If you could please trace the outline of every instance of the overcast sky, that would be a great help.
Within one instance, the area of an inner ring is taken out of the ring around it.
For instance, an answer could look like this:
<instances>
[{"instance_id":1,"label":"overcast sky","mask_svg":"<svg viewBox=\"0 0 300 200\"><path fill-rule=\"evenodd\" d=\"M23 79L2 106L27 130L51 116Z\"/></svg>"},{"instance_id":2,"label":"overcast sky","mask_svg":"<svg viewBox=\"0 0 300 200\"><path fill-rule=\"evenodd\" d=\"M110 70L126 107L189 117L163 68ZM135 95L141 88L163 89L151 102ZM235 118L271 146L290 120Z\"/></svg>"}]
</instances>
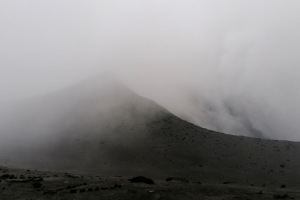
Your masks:
<instances>
[{"instance_id":1,"label":"overcast sky","mask_svg":"<svg viewBox=\"0 0 300 200\"><path fill-rule=\"evenodd\" d=\"M296 0L253 0L249 1L237 0L105 0L0 0L0 81L1 103L35 96L56 90L93 75L108 72L113 72L139 93L158 102L176 114L204 127L233 134L251 135L279 139L300 140L300 128L299 123L300 103L300 1Z\"/></svg>"}]
</instances>

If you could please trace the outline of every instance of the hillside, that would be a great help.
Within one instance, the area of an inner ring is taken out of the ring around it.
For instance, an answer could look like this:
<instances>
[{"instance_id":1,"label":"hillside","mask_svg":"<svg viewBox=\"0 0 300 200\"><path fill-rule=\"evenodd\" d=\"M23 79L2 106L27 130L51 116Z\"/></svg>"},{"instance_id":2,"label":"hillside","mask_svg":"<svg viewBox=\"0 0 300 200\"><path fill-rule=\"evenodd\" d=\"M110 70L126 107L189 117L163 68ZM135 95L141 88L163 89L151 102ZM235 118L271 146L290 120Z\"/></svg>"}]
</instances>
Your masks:
<instances>
[{"instance_id":1,"label":"hillside","mask_svg":"<svg viewBox=\"0 0 300 200\"><path fill-rule=\"evenodd\" d=\"M194 181L198 181L216 184L228 183L240 185L279 188L283 185L289 188L300 189L300 183L300 155L300 144L295 142L267 140L229 135L212 131L196 126L177 117L156 103L140 96L116 81L111 79L104 78L88 80L73 86L29 101L17 107L10 113L11 119L1 128L9 134L4 134L5 140L1 140L0 165L55 171L70 171L76 173L115 175L124 175L128 176L143 175L158 179L164 179L168 177L179 177Z\"/></svg>"}]
</instances>

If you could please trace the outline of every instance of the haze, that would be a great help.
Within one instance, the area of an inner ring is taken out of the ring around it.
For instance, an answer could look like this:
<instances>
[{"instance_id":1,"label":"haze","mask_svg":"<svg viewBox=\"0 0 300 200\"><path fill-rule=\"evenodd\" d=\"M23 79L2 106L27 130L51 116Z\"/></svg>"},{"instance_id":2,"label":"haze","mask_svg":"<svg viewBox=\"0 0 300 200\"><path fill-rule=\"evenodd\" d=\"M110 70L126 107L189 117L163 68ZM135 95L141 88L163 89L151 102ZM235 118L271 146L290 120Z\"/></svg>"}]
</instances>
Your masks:
<instances>
[{"instance_id":1,"label":"haze","mask_svg":"<svg viewBox=\"0 0 300 200\"><path fill-rule=\"evenodd\" d=\"M300 2L295 0L286 1L274 0L254 1L180 0L112 0L108 1L46 0L1 0L0 5L0 85L2 110L8 102L20 101L54 91L98 74L113 74L138 93L157 102L179 116L200 126L231 134L300 141L299 117L300 113L300 56L300 29L299 18Z\"/></svg>"}]
</instances>

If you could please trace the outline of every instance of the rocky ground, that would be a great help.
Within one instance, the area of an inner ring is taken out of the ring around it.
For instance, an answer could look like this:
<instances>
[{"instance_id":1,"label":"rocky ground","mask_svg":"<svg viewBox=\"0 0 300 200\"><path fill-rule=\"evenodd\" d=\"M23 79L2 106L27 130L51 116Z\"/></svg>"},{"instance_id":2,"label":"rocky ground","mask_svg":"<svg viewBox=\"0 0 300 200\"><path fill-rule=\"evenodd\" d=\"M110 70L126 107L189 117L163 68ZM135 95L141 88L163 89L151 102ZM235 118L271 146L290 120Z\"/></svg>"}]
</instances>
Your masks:
<instances>
[{"instance_id":1,"label":"rocky ground","mask_svg":"<svg viewBox=\"0 0 300 200\"><path fill-rule=\"evenodd\" d=\"M234 184L236 183L225 182L217 184L211 184L203 182L194 182L182 177L167 177L163 180L152 180L151 178L141 177L106 176L99 174L88 175L57 172L45 172L32 170L16 169L12 169L1 167L0 174L0 200L22 199L26 200L59 199L82 199L86 200L93 199L107 199L111 200L116 199L120 200L139 199L149 200L160 199L172 199L176 200L183 199L232 200L283 199L300 199L300 192L283 186L277 189L273 189L265 187L245 186Z\"/></svg>"}]
</instances>

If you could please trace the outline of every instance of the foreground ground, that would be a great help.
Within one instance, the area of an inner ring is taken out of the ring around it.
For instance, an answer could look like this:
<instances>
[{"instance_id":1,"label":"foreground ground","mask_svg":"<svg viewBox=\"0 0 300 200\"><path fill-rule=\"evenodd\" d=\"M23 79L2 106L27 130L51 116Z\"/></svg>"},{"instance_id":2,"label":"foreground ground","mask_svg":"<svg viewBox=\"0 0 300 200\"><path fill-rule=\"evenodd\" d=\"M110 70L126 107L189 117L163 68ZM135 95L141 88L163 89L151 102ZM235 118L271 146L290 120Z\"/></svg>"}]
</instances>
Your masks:
<instances>
[{"instance_id":1,"label":"foreground ground","mask_svg":"<svg viewBox=\"0 0 300 200\"><path fill-rule=\"evenodd\" d=\"M113 177L109 177L100 174L88 175L77 175L69 173L53 172L44 172L28 170L12 169L1 167L0 174L0 200L22 199L26 200L45 199L82 199L86 200L93 199L108 199L112 200L117 199L119 200L134 199L152 200L157 199L175 199L173 200L188 199L230 200L238 199L236 200L279 199L300 199L300 191L290 188L275 188L236 185L235 183L225 182L217 184L211 184L203 182L193 182L182 177L176 178L167 176L165 180L154 180L153 185L150 180L137 179L133 182L128 180L133 177L125 177L119 176Z\"/></svg>"}]
</instances>

